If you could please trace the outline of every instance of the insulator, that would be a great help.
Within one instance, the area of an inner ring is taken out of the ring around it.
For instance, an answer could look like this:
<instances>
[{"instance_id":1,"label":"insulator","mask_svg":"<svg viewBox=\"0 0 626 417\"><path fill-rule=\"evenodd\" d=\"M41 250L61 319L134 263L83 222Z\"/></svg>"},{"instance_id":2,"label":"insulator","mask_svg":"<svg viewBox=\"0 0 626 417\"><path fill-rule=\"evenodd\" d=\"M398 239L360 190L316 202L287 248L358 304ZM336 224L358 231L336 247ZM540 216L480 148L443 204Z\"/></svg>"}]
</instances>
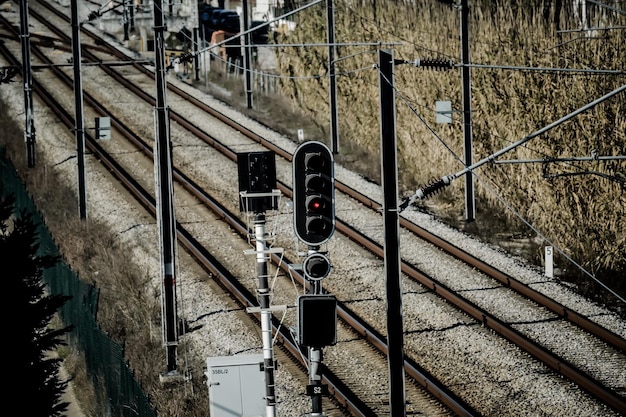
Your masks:
<instances>
[{"instance_id":1,"label":"insulator","mask_svg":"<svg viewBox=\"0 0 626 417\"><path fill-rule=\"evenodd\" d=\"M433 68L439 70L445 70L453 68L453 64L451 60L439 59L426 58L424 59L416 59L413 64L417 67L422 66L422 67Z\"/></svg>"},{"instance_id":2,"label":"insulator","mask_svg":"<svg viewBox=\"0 0 626 417\"><path fill-rule=\"evenodd\" d=\"M191 62L193 58L193 54L189 52L185 52L177 58L175 59L175 63L182 64L189 63Z\"/></svg>"},{"instance_id":3,"label":"insulator","mask_svg":"<svg viewBox=\"0 0 626 417\"><path fill-rule=\"evenodd\" d=\"M445 179L433 179L430 183L421 189L421 195L423 196L419 197L424 199L436 194L439 192L447 185Z\"/></svg>"},{"instance_id":4,"label":"insulator","mask_svg":"<svg viewBox=\"0 0 626 417\"><path fill-rule=\"evenodd\" d=\"M439 192L443 188L451 183L456 176L454 175L445 176L438 180L434 179L426 186L422 188L416 190L415 194L409 198L404 200L399 206L399 212L402 212L404 210L417 199L424 199Z\"/></svg>"},{"instance_id":5,"label":"insulator","mask_svg":"<svg viewBox=\"0 0 626 417\"><path fill-rule=\"evenodd\" d=\"M99 11L91 11L88 16L88 21L92 21L100 17L100 15Z\"/></svg>"}]
</instances>

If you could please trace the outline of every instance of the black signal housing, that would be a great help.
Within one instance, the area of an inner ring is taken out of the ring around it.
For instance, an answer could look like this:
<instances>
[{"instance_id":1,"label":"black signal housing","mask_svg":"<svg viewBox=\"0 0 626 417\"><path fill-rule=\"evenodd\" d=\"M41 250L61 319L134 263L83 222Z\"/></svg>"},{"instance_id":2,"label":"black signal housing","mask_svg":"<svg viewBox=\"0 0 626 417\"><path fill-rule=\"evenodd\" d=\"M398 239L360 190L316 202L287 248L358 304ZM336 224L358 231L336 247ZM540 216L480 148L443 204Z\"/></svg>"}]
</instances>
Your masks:
<instances>
[{"instance_id":1,"label":"black signal housing","mask_svg":"<svg viewBox=\"0 0 626 417\"><path fill-rule=\"evenodd\" d=\"M325 144L315 141L309 141L300 145L294 153L292 162L293 168L293 196L294 230L298 238L309 246L316 247L328 241L333 234L335 229L334 171L334 163L332 152Z\"/></svg>"}]
</instances>

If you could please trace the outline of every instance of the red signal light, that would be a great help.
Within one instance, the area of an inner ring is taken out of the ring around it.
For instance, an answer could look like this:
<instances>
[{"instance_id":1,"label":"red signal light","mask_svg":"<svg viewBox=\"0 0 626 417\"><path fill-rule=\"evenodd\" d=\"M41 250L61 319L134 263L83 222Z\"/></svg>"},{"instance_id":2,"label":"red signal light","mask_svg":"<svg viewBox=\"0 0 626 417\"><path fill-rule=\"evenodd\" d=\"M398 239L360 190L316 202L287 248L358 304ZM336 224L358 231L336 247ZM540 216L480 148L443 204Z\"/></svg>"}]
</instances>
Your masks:
<instances>
[{"instance_id":1,"label":"red signal light","mask_svg":"<svg viewBox=\"0 0 626 417\"><path fill-rule=\"evenodd\" d=\"M310 196L307 201L307 205L306 207L309 213L313 214L318 213L322 214L321 213L326 210L327 206L327 202L321 197L317 196Z\"/></svg>"}]
</instances>

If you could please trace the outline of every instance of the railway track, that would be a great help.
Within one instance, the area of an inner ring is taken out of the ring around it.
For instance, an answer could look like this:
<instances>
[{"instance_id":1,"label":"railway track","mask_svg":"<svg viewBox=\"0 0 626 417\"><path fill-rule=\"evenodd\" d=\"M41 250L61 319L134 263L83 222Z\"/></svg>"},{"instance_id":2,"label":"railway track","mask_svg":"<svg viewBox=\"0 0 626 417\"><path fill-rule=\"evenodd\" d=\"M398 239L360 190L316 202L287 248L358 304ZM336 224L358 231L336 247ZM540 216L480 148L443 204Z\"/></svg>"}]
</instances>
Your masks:
<instances>
[{"instance_id":1,"label":"railway track","mask_svg":"<svg viewBox=\"0 0 626 417\"><path fill-rule=\"evenodd\" d=\"M212 255L179 223L177 227L177 236L183 247L209 272L217 278L224 288L245 307L254 307L258 306L254 293L239 282L240 278L234 275ZM147 210L156 217L155 200L142 184L138 181L110 154L93 138L93 137L88 136L87 147L139 202ZM349 415L366 416L375 416L385 413L364 403L361 399L366 388L362 387L358 395L352 392L345 382L339 378L329 368L323 371L323 382L327 384L334 399ZM249 228L236 216L208 195L177 169L174 178L186 189L190 191L219 217L242 236L247 236L250 232ZM304 359L288 328L275 321L274 326L278 345L287 352L292 360L299 363L300 368L305 368ZM54 95L35 80L34 91L43 98L48 107L56 109L57 116L61 119L68 129L72 129L74 119L64 107L64 103L59 102L54 96L64 94L57 91ZM376 351L366 347L367 341L357 342L360 358L370 366L385 369L385 358ZM113 116L114 125L117 130L124 135L152 159L152 149L126 126ZM457 409L461 415L471 415L477 413L466 411L472 409L461 403L453 406L453 401L460 401L451 393L444 389L442 395L448 403ZM103 106L86 94L87 102L104 114L108 114ZM64 80L70 89L72 81L61 70L56 73ZM428 398L421 388L409 388L409 392L418 391L417 395ZM428 406L432 409L441 408L437 415L448 415L440 405ZM422 374L421 378L429 383L436 389L440 389L435 381L428 380ZM45 54L37 53L39 59L46 60ZM11 59L13 65L19 65L14 55ZM3 47L3 53L9 57L11 53ZM54 68L50 61L43 65ZM382 404L378 399L369 403ZM305 281L299 276L300 284ZM358 338L355 333L351 338ZM377 392L376 397L381 397ZM368 350L373 351L364 354Z\"/></svg>"},{"instance_id":2,"label":"railway track","mask_svg":"<svg viewBox=\"0 0 626 417\"><path fill-rule=\"evenodd\" d=\"M589 374L589 369L580 369L531 339L499 317L489 313L473 300L462 297L443 282L437 280L415 267L420 260L413 261L408 261L403 264L403 271L408 277L412 277L431 292L445 298L477 322L498 332L509 341L514 343L544 362L547 366L559 372L618 411L623 410L623 375L603 376L605 381L599 382ZM526 285L506 274L501 274L490 279L505 283L504 287L515 289L529 298L535 297L534 303L539 303L538 299L545 298L549 304L543 308L551 312L552 316L543 315L541 321L554 323L571 319L572 326L567 328L568 333L573 328L583 329L586 335L593 335L594 329L599 330L592 341L600 349L608 349L610 353L602 355L613 359L618 368L623 362L624 340L620 335L593 322L560 303L550 299ZM365 236L359 229L368 229L371 219L359 227L357 219L354 223L338 222L338 230L360 245L367 248L374 254L380 256L380 237ZM200 137L204 137L216 149L223 151L228 159L236 159L236 152L216 139L209 136L174 110L171 117L179 124ZM364 327L357 332L369 338L373 344L379 344L384 355L383 333L379 325ZM269 143L254 133L248 133L248 137L260 144L272 147L275 152L289 161L291 156L288 151ZM346 197L377 210L378 206L374 199L365 198L362 193ZM340 315L347 322L356 321L348 308L342 305ZM470 266L486 274L492 268L484 263ZM281 190L285 195L290 196L290 190L286 182L280 182ZM352 188L338 181L338 190L347 193ZM229 121L231 126L241 132L245 130L234 121ZM445 250L451 253L458 252L450 243L442 242L448 245ZM107 66L101 66L111 76L115 76L115 71ZM142 94L149 104L153 105L149 96L139 90L135 94ZM345 290L330 287L333 293L340 294ZM411 227L410 221L403 219L403 227ZM171 91L181 90L170 84ZM343 210L341 214L350 215L349 210ZM409 370L408 374L419 380L419 376L414 376ZM348 296L344 299L353 301L353 297ZM475 261L471 259L463 259L468 263ZM484 283L476 287L488 287ZM601 372L591 369L596 375ZM407 348L407 357L411 356ZM517 304L520 299L513 299ZM412 360L407 360L409 366Z\"/></svg>"}]
</instances>

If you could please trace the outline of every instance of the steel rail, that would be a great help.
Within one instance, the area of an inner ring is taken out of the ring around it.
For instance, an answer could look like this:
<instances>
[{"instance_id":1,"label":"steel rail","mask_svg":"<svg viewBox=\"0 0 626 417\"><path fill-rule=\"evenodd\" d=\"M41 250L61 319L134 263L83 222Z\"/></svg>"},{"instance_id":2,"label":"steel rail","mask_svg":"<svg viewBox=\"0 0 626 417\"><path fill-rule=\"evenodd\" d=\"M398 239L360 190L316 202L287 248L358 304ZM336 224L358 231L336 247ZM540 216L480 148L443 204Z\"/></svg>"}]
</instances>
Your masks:
<instances>
[{"instance_id":1,"label":"steel rail","mask_svg":"<svg viewBox=\"0 0 626 417\"><path fill-rule=\"evenodd\" d=\"M477 320L487 326L506 339L520 347L557 372L573 381L583 388L615 409L626 409L626 402L616 393L570 363L550 352L546 348L531 340L494 316L452 291L442 284L424 274L403 260L402 271ZM223 150L223 154L236 162L236 153L174 111L170 111L170 117L180 125L201 138L205 138L215 149ZM337 230L378 256L383 257L383 247L339 219L337 219L336 226ZM364 334L371 338L372 343L378 346L386 346L385 342L378 341L376 335L370 331L363 330ZM284 194L290 197L292 193L291 189L285 184L279 181L278 188ZM406 370L419 381L426 380L424 374L414 376L413 369ZM447 394L439 387L435 393L442 400ZM339 315L345 320L350 322L350 316L340 309ZM430 387L430 383L423 386ZM385 353L387 349L381 349Z\"/></svg>"},{"instance_id":2,"label":"steel rail","mask_svg":"<svg viewBox=\"0 0 626 417\"><path fill-rule=\"evenodd\" d=\"M490 265L451 243L403 217L400 217L400 225L427 242L432 244L449 254L497 281L514 291L544 307L558 316L570 322L615 348L626 352L626 339L593 321L574 310L550 298L526 284ZM170 83L168 83L168 89L181 96L201 109L215 117L288 161L292 160L292 154L241 125L222 113ZM382 205L378 202L340 181L335 180L335 188L366 206L378 212L382 209ZM212 146L222 152L236 162L236 154L221 146L218 140L211 140ZM154 73L136 62L134 66L148 76L154 77ZM116 56L121 60L131 60L122 51L112 48ZM153 101L154 99L138 88L135 93ZM286 186L280 190L290 198L291 190ZM177 121L193 129L189 122L179 118ZM49 7L62 18L68 18L55 9ZM90 32L85 32L91 36L97 36ZM116 76L111 72L107 71L112 76ZM176 113L172 117L178 117ZM63 34L62 30L59 35Z\"/></svg>"},{"instance_id":3,"label":"steel rail","mask_svg":"<svg viewBox=\"0 0 626 417\"><path fill-rule=\"evenodd\" d=\"M413 265L403 261L401 268L402 272L413 278L487 327L527 352L546 365L573 382L620 413L626 413L626 399L621 396L569 362L561 358L544 347L530 339L510 326L468 300L464 299L444 285L434 280L419 270ZM353 229L349 225L337 222L336 229L379 256L383 256L383 248L377 243Z\"/></svg>"},{"instance_id":4,"label":"steel rail","mask_svg":"<svg viewBox=\"0 0 626 417\"><path fill-rule=\"evenodd\" d=\"M571 322L577 326L602 340L606 343L620 350L626 350L626 339L593 321L574 310L546 296L528 285L490 265L483 261L404 217L400 217L400 225L425 241L438 247L450 255L490 277L530 300L535 302L562 318ZM250 130L176 86L168 82L168 89L193 103L205 112L210 114L231 127L239 131L244 135L262 145L287 161L291 161L293 155L288 151L267 140ZM378 202L335 178L335 185L336 189L375 211L381 211L382 205ZM154 76L152 72L142 65L136 64L135 66L147 75ZM219 150L221 144L217 141L212 141L214 147ZM232 160L236 161L236 156L225 151ZM287 196L292 195L289 189Z\"/></svg>"},{"instance_id":5,"label":"steel rail","mask_svg":"<svg viewBox=\"0 0 626 417\"><path fill-rule=\"evenodd\" d=\"M626 401L616 393L570 363L550 352L544 347L528 338L488 312L455 293L442 284L420 272L403 260L402 267L403 272L431 290L474 318L487 326L506 339L520 347L557 372L573 381L583 388L615 409L626 409ZM378 256L383 257L383 248L361 233L337 218L336 226L337 230ZM174 111L170 111L170 117L182 126L200 137L205 137L208 142L217 149L223 149L226 156L236 162L236 153L229 149ZM291 189L285 184L279 181L278 188L284 194L290 197L292 193Z\"/></svg>"},{"instance_id":6,"label":"steel rail","mask_svg":"<svg viewBox=\"0 0 626 417\"><path fill-rule=\"evenodd\" d=\"M614 407L623 407L623 399L615 394L609 388L609 395L602 394L606 388L581 371L577 370L574 366L551 354L543 347L531 341L496 318L491 317L482 310L462 298L455 295L448 289L444 286L418 272L422 277L416 279L441 296L450 300L455 305L464 310L471 316L480 322L482 322L498 332L506 338L514 343L521 343L525 346L519 345L540 360L544 361L547 365L563 375L569 377L591 393ZM567 310L561 309L559 304L542 295L547 300L553 303L553 308L557 310L557 314L564 318L568 318L572 315ZM516 286L510 284L517 282L504 274L501 282L505 283L514 290ZM281 191L290 196L290 190L283 184L281 184ZM617 345L623 344L624 339L614 334L617 338ZM236 155L231 151L226 150L225 152L230 155L231 159L236 159ZM413 267L403 265L403 271L414 269ZM220 146L219 142L213 140L214 147ZM184 118L178 120L180 124L185 124ZM192 125L188 127L192 130L198 130ZM374 208L376 203L370 200ZM449 250L455 249L451 244ZM241 130L241 126L237 125L237 129ZM257 135L260 141L265 141ZM575 318L578 314L572 314ZM609 332L610 337L613 332ZM382 250L379 246L378 251ZM347 229L351 228L347 225ZM487 264L486 267L491 268ZM352 236L349 237L354 240Z\"/></svg>"},{"instance_id":7,"label":"steel rail","mask_svg":"<svg viewBox=\"0 0 626 417\"><path fill-rule=\"evenodd\" d=\"M478 413L423 369L421 369L414 360L406 358L406 373L413 378L428 392L457 414L465 416L478 415ZM188 191L201 201L232 227L238 231L243 238L247 237L250 232L245 224L235 215L229 212L220 204L209 196L196 184L177 169L174 169L174 178ZM338 315L375 347L384 354L388 353L384 337L343 305L339 302L338 309ZM149 157L153 157L152 150L143 140L120 122L115 116L110 114L89 94L84 92L85 100L94 108L111 118L112 126L119 130ZM341 394L340 386L330 377L328 381L330 385L330 390L341 404L353 408L358 401ZM275 263L288 273L291 262L283 258L281 262L277 255L271 254ZM236 160L236 154L226 147L222 146L218 142L213 145L232 159ZM57 74L68 86L72 82L69 76L62 72L57 70ZM194 126L183 118L174 119L185 127L196 130ZM291 270L302 285L306 284L304 277L296 271ZM198 251L193 248L189 247L189 236L184 243L185 247L194 254ZM143 91L136 92L153 104L152 98ZM150 210L154 210L145 197L142 205ZM120 79L119 81L131 88L131 83L126 80ZM209 269L213 273L219 275L217 270ZM137 185L130 188L136 193ZM96 155L104 153L100 148ZM206 135L201 130L197 134ZM41 59L48 59L42 54ZM117 73L110 74L119 77ZM329 378L325 374L322 378ZM137 90L135 85L132 90Z\"/></svg>"},{"instance_id":8,"label":"steel rail","mask_svg":"<svg viewBox=\"0 0 626 417\"><path fill-rule=\"evenodd\" d=\"M456 294L444 285L429 277L407 263L403 260L401 269L408 276L416 280L472 317L487 326L512 343L517 345L560 374L568 378L590 393L617 410L626 409L626 401L611 389L597 381L589 375L530 339L489 313L462 297ZM236 153L210 136L176 112L171 109L170 118L182 126L202 138L233 161L237 158ZM383 247L342 221L337 218L336 229L378 256L383 257ZM110 75L123 83L136 94L154 106L155 100L152 96L121 77L118 72L107 66L102 67ZM286 195L291 197L291 189L280 181L277 187ZM182 89L179 94L189 97ZM264 144L265 140L255 135ZM242 127L237 124L237 128L242 131ZM416 380L424 380L421 376ZM344 314L339 314L346 320ZM455 248L451 244L449 249Z\"/></svg>"},{"instance_id":9,"label":"steel rail","mask_svg":"<svg viewBox=\"0 0 626 417\"><path fill-rule=\"evenodd\" d=\"M253 294L244 287L234 275L214 257L181 225L177 222L177 237L183 246L205 270L213 275L224 289L230 293L243 307L259 307L258 302ZM86 144L89 149L111 173L152 216L156 218L156 205L154 197L147 191L116 161L103 149L91 135L86 135ZM337 402L343 406L354 416L376 417L375 413L330 370L326 368L322 376L325 383L329 385L329 390ZM273 332L291 357L296 362L302 367L306 366L302 358L307 356L300 350L288 330L273 317ZM44 102L70 130L74 128L74 119L37 80L33 80L34 90ZM3 55L12 61L13 65L22 66L12 55L4 43L0 43L0 50ZM221 216L231 217L227 210L222 208ZM259 313L254 313L257 323L259 319ZM179 176L178 181L185 181Z\"/></svg>"}]
</instances>

